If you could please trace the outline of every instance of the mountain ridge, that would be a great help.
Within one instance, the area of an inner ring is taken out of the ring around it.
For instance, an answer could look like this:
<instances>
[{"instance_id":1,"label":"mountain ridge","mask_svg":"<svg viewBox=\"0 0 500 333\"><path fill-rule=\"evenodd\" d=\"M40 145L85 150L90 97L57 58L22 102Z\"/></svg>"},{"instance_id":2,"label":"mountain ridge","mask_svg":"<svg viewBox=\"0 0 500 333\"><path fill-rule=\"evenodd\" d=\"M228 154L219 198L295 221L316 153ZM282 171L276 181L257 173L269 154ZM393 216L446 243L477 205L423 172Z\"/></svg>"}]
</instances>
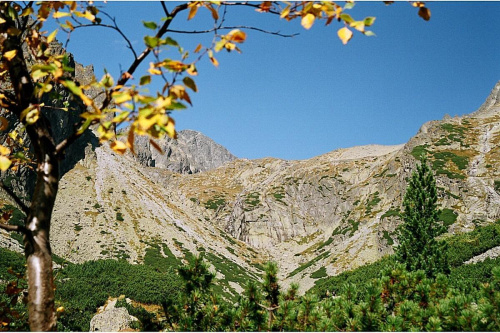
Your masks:
<instances>
[{"instance_id":1,"label":"mountain ridge","mask_svg":"<svg viewBox=\"0 0 500 333\"><path fill-rule=\"evenodd\" d=\"M309 289L320 277L336 275L344 271L375 261L392 252L397 242L395 231L400 222L400 207L408 179L421 153L427 154L437 180L441 219L451 233L467 231L500 218L500 194L496 184L500 177L500 153L494 148L500 146L500 109L498 105L499 81L486 101L476 112L464 116L431 121L423 124L417 134L404 144L391 146L369 145L339 149L305 160L287 160L268 158L254 160L236 159L217 146L212 150L201 147L198 151L212 151L219 164L214 168L202 163L212 158L204 156L193 162L188 159L193 152L172 151L168 157L179 156L174 167L153 154L150 146L137 139L137 148L146 150L143 157L117 155L106 146L95 148L62 177L53 217L52 240L54 253L75 262L105 258L120 258L139 264L157 247L161 256L181 261L196 253L203 253L216 272L225 292L237 296L246 280L260 275L263 263L268 260L277 261L285 286L298 281L303 291ZM169 144L166 140L162 149L168 152ZM188 132L191 137L203 138L194 132ZM171 149L183 148L184 143L179 143Z\"/></svg>"}]
</instances>

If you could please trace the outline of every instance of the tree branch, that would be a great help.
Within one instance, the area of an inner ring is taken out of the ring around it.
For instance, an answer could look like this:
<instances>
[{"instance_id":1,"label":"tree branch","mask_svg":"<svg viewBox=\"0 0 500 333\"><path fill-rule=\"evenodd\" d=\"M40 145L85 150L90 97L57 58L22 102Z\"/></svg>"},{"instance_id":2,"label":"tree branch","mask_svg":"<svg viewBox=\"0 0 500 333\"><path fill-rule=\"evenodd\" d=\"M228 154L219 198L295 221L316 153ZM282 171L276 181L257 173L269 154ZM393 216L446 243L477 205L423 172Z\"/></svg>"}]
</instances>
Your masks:
<instances>
[{"instance_id":1,"label":"tree branch","mask_svg":"<svg viewBox=\"0 0 500 333\"><path fill-rule=\"evenodd\" d=\"M278 31L274 32L259 28L250 26L245 26L239 25L241 26L235 26L219 27L206 30L195 30L191 31L177 30L169 29L168 32L178 33L183 34L201 34L213 32L217 30L244 29L249 30L253 30L268 34L275 35L282 37L291 38L299 35L299 33L289 34L283 34Z\"/></svg>"},{"instance_id":2,"label":"tree branch","mask_svg":"<svg viewBox=\"0 0 500 333\"><path fill-rule=\"evenodd\" d=\"M167 17L170 16L170 15L167 8L165 4L165 1L161 1L161 4L165 14Z\"/></svg>"},{"instance_id":3,"label":"tree branch","mask_svg":"<svg viewBox=\"0 0 500 333\"><path fill-rule=\"evenodd\" d=\"M19 232L25 234L29 231L23 226L13 225L12 225L0 223L0 229L2 229L11 232Z\"/></svg>"},{"instance_id":4,"label":"tree branch","mask_svg":"<svg viewBox=\"0 0 500 333\"><path fill-rule=\"evenodd\" d=\"M0 188L2 188L15 202L21 209L27 216L29 212L29 207L25 205L23 201L9 188L3 184L0 184Z\"/></svg>"},{"instance_id":5,"label":"tree branch","mask_svg":"<svg viewBox=\"0 0 500 333\"><path fill-rule=\"evenodd\" d=\"M131 42L123 32L118 26L116 22L116 19L110 16L110 15L103 11L101 11L101 13L108 17L114 24L115 25L104 24L100 23L94 24L96 23L88 24L80 24L76 26L74 26L74 30L79 29L77 28L98 27L108 28L118 32L126 42L128 44L127 46L131 51L132 52L135 59L137 58L137 54L133 47ZM65 44L65 49L68 46L70 39L68 38Z\"/></svg>"}]
</instances>

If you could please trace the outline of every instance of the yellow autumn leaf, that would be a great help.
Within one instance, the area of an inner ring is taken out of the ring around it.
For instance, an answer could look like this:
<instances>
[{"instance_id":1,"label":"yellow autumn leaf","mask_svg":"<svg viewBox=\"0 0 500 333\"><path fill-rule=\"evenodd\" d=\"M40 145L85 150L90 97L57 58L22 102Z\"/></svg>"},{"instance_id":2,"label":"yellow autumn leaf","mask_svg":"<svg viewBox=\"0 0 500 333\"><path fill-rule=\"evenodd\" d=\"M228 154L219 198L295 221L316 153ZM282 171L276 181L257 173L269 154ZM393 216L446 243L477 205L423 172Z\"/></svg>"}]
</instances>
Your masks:
<instances>
[{"instance_id":1,"label":"yellow autumn leaf","mask_svg":"<svg viewBox=\"0 0 500 333\"><path fill-rule=\"evenodd\" d=\"M47 43L51 43L55 38L58 32L58 29L54 30L47 38Z\"/></svg>"},{"instance_id":2,"label":"yellow autumn leaf","mask_svg":"<svg viewBox=\"0 0 500 333\"><path fill-rule=\"evenodd\" d=\"M201 45L203 44L198 44L198 45L194 51L194 53L199 53L201 50L203 46Z\"/></svg>"},{"instance_id":3,"label":"yellow autumn leaf","mask_svg":"<svg viewBox=\"0 0 500 333\"><path fill-rule=\"evenodd\" d=\"M351 23L350 26L361 32L364 32L365 26L364 21L355 21Z\"/></svg>"},{"instance_id":4,"label":"yellow autumn leaf","mask_svg":"<svg viewBox=\"0 0 500 333\"><path fill-rule=\"evenodd\" d=\"M26 123L30 125L34 124L39 118L40 112L38 108L33 108L35 109L31 109L26 115Z\"/></svg>"},{"instance_id":5,"label":"yellow autumn leaf","mask_svg":"<svg viewBox=\"0 0 500 333\"><path fill-rule=\"evenodd\" d=\"M127 148L127 146L124 142L115 140L110 145L111 149L112 149L116 152L120 154L124 154L126 152Z\"/></svg>"},{"instance_id":6,"label":"yellow autumn leaf","mask_svg":"<svg viewBox=\"0 0 500 333\"><path fill-rule=\"evenodd\" d=\"M1 171L5 171L9 168L12 163L10 159L5 156L0 156L0 169Z\"/></svg>"},{"instance_id":7,"label":"yellow autumn leaf","mask_svg":"<svg viewBox=\"0 0 500 333\"><path fill-rule=\"evenodd\" d=\"M3 57L9 61L13 59L16 55L17 54L17 50L10 50L12 51L8 51L3 54Z\"/></svg>"},{"instance_id":8,"label":"yellow autumn leaf","mask_svg":"<svg viewBox=\"0 0 500 333\"><path fill-rule=\"evenodd\" d=\"M95 16L89 11L85 11L84 13L78 12L80 11L76 11L74 12L76 16L82 17L92 22L95 20Z\"/></svg>"},{"instance_id":9,"label":"yellow autumn leaf","mask_svg":"<svg viewBox=\"0 0 500 333\"><path fill-rule=\"evenodd\" d=\"M53 18L57 19L59 18L71 16L71 13L68 12L64 12L58 11L53 13Z\"/></svg>"},{"instance_id":10,"label":"yellow autumn leaf","mask_svg":"<svg viewBox=\"0 0 500 333\"><path fill-rule=\"evenodd\" d=\"M197 5L192 5L194 6L191 6L189 14L187 19L190 20L195 17L196 13L197 13L198 7Z\"/></svg>"},{"instance_id":11,"label":"yellow autumn leaf","mask_svg":"<svg viewBox=\"0 0 500 333\"><path fill-rule=\"evenodd\" d=\"M280 15L280 18L284 18L288 16L290 12L290 5L287 6L287 7L283 9Z\"/></svg>"},{"instance_id":12,"label":"yellow autumn leaf","mask_svg":"<svg viewBox=\"0 0 500 333\"><path fill-rule=\"evenodd\" d=\"M11 151L9 148L2 145L0 145L0 154L4 156L10 155Z\"/></svg>"},{"instance_id":13,"label":"yellow autumn leaf","mask_svg":"<svg viewBox=\"0 0 500 333\"><path fill-rule=\"evenodd\" d=\"M205 7L211 12L212 16L212 17L216 22L219 18L218 11L215 9L210 5L206 5Z\"/></svg>"},{"instance_id":14,"label":"yellow autumn leaf","mask_svg":"<svg viewBox=\"0 0 500 333\"><path fill-rule=\"evenodd\" d=\"M191 64L186 71L189 75L194 76L198 75L197 70L194 64Z\"/></svg>"},{"instance_id":15,"label":"yellow autumn leaf","mask_svg":"<svg viewBox=\"0 0 500 333\"><path fill-rule=\"evenodd\" d=\"M139 115L139 117L137 119L139 126L142 130L147 131L152 126L157 123L161 120L162 115L158 114L154 114L156 115L149 116L145 116Z\"/></svg>"},{"instance_id":16,"label":"yellow autumn leaf","mask_svg":"<svg viewBox=\"0 0 500 333\"><path fill-rule=\"evenodd\" d=\"M346 45L353 35L352 31L347 28L348 27L344 27L338 30L338 36L341 40L344 45Z\"/></svg>"},{"instance_id":17,"label":"yellow autumn leaf","mask_svg":"<svg viewBox=\"0 0 500 333\"><path fill-rule=\"evenodd\" d=\"M119 104L132 100L132 98L129 92L127 91L123 91L125 92L113 92L112 95L113 98L115 103L118 104Z\"/></svg>"},{"instance_id":18,"label":"yellow autumn leaf","mask_svg":"<svg viewBox=\"0 0 500 333\"><path fill-rule=\"evenodd\" d=\"M160 75L162 74L161 70L160 70L156 68L155 69L153 62L152 64L151 62L150 67L148 70L149 73L153 75Z\"/></svg>"},{"instance_id":19,"label":"yellow autumn leaf","mask_svg":"<svg viewBox=\"0 0 500 333\"><path fill-rule=\"evenodd\" d=\"M218 67L219 63L216 58L213 57L209 57L210 60L215 67Z\"/></svg>"},{"instance_id":20,"label":"yellow autumn leaf","mask_svg":"<svg viewBox=\"0 0 500 333\"><path fill-rule=\"evenodd\" d=\"M176 138L175 123L173 119L169 117L166 125L165 128L166 131L168 136L171 138Z\"/></svg>"},{"instance_id":21,"label":"yellow autumn leaf","mask_svg":"<svg viewBox=\"0 0 500 333\"><path fill-rule=\"evenodd\" d=\"M57 308L56 311L56 312L61 313L65 311L65 308L62 306L61 306Z\"/></svg>"},{"instance_id":22,"label":"yellow autumn leaf","mask_svg":"<svg viewBox=\"0 0 500 333\"><path fill-rule=\"evenodd\" d=\"M245 41L246 37L246 33L238 29L233 29L235 30L230 31L228 35L226 35L226 39L233 42L238 43L242 43Z\"/></svg>"},{"instance_id":23,"label":"yellow autumn leaf","mask_svg":"<svg viewBox=\"0 0 500 333\"><path fill-rule=\"evenodd\" d=\"M309 13L303 17L301 21L301 25L306 29L310 29L314 23L315 19L315 17L313 14Z\"/></svg>"}]
</instances>

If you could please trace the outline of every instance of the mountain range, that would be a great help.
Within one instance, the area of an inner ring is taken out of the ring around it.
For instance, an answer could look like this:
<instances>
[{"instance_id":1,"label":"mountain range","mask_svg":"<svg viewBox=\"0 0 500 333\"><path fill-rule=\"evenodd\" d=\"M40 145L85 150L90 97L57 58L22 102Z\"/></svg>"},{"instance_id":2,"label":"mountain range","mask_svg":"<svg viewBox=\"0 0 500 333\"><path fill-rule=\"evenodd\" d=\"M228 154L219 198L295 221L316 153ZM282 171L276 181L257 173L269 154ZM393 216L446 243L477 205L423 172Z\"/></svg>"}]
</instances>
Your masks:
<instances>
[{"instance_id":1,"label":"mountain range","mask_svg":"<svg viewBox=\"0 0 500 333\"><path fill-rule=\"evenodd\" d=\"M470 115L450 117L423 124L418 133L405 144L391 146L371 145L340 149L310 159L293 161L270 158L252 160L237 158L226 149L201 133L189 130L180 131L177 140L163 139L156 141L164 153L158 152L145 137L135 138L136 154L117 155L107 146L98 146L95 136L91 133L77 143L78 147L68 154L53 215L51 233L52 250L57 255L75 263L104 258L121 258L133 263L142 263L154 254L175 262L182 262L194 254L202 253L217 274L221 289L228 297L237 295L248 278L257 279L265 262L271 260L277 262L281 278L285 286L298 281L303 292L320 280L375 261L391 253L398 243L395 231L400 222L401 204L409 178L421 155L426 153L436 177L441 214L440 221L446 225L449 234L471 231L477 226L492 223L500 217L500 81L481 107ZM21 245L1 230L0 245L21 252ZM80 67L84 79L88 79L91 68ZM18 187L28 197L30 186ZM63 129L67 121L56 120ZM8 196L2 194L2 201L8 204ZM29 184L29 176L21 174L25 181Z\"/></svg>"}]
</instances>

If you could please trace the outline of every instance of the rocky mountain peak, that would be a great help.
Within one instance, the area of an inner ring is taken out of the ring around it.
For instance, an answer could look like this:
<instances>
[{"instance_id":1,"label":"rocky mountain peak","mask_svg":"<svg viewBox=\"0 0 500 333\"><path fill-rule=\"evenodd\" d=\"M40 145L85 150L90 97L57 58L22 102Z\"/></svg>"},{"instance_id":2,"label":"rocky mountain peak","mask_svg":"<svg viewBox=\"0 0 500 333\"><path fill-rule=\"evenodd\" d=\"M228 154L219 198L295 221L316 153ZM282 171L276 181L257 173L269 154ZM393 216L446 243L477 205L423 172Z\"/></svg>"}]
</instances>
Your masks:
<instances>
[{"instance_id":1,"label":"rocky mountain peak","mask_svg":"<svg viewBox=\"0 0 500 333\"><path fill-rule=\"evenodd\" d=\"M156 142L161 148L164 153L160 152L152 146L148 137L135 137L136 156L136 160L141 164L145 166L154 167L167 170L178 173L191 174L202 172L217 168L226 163L237 158L226 149L226 148L199 132L192 130L183 130L178 132L178 138L175 140L167 137Z\"/></svg>"},{"instance_id":2,"label":"rocky mountain peak","mask_svg":"<svg viewBox=\"0 0 500 333\"><path fill-rule=\"evenodd\" d=\"M479 117L490 116L492 115L499 110L500 106L500 81L498 81L492 90L490 94L486 100L480 107L477 111L471 114L471 116Z\"/></svg>"}]
</instances>

